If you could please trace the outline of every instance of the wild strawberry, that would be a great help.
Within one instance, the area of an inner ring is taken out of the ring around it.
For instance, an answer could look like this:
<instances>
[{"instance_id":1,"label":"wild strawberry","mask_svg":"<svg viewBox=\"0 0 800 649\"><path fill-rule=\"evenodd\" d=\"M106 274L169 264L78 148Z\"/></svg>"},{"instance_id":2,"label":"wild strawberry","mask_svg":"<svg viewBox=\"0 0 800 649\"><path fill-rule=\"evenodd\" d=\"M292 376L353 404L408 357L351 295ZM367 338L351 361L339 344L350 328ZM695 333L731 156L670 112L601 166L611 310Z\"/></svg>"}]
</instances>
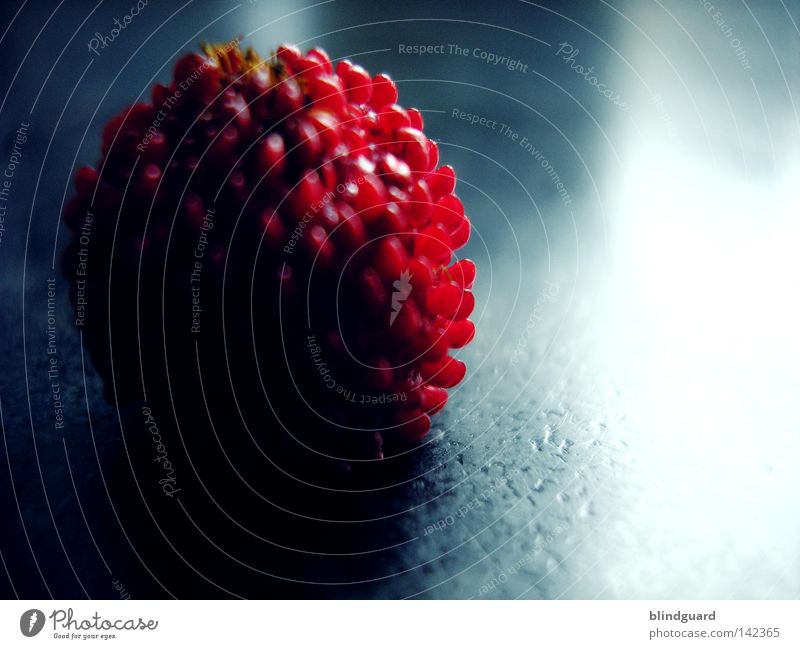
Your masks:
<instances>
[{"instance_id":1,"label":"wild strawberry","mask_svg":"<svg viewBox=\"0 0 800 649\"><path fill-rule=\"evenodd\" d=\"M111 119L103 130L99 170L83 166L75 176L76 196L65 211L65 221L76 235L63 260L77 288L71 294L84 329L86 344L114 399L123 403L141 398L142 385L176 379L175 362L183 373L202 368L206 396L229 385L236 395L237 412L285 407L307 438L329 450L345 449L363 457L383 457L384 450L419 441L429 431L430 417L446 406L448 391L464 378L467 366L449 353L473 340L475 263L465 259L451 261L470 236L471 224L455 191L456 176L451 166L439 166L438 146L424 134L422 113L398 105L398 88L387 74L371 75L348 59L333 64L325 51L283 45L267 61L235 47L204 47L204 54L187 54L176 63L172 85L155 85L151 104L138 103ZM92 215L90 268L86 269L81 232L87 213Z\"/></svg>"}]
</instances>

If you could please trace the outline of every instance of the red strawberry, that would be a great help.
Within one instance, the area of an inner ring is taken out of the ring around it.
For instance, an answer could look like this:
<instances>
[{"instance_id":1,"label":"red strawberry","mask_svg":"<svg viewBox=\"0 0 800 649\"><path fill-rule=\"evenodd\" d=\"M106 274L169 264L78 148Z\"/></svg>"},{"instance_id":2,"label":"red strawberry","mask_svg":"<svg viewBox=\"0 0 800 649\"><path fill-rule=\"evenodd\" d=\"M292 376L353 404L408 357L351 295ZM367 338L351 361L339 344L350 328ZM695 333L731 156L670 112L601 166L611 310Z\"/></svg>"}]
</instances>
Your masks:
<instances>
[{"instance_id":1,"label":"red strawberry","mask_svg":"<svg viewBox=\"0 0 800 649\"><path fill-rule=\"evenodd\" d=\"M475 264L454 254L468 239L472 227L455 193L455 173L449 165L437 168L439 149L424 133L421 112L398 105L398 87L387 74L371 75L346 59L334 65L324 50L282 46L267 61L237 46L205 47L203 55L190 53L176 63L173 83L154 87L152 104L136 104L111 120L103 131L100 173L85 167L76 174L76 196L64 214L75 237L63 261L73 280L73 300L88 347L115 400L122 402L142 398L142 385L195 373L200 362L206 382L235 389L239 409L277 407L291 402L308 429L337 449L368 443L367 456L380 456L385 448L418 441L428 432L431 416L445 407L448 391L463 379L467 367L448 353L472 341ZM89 268L81 251L90 246Z\"/></svg>"}]
</instances>

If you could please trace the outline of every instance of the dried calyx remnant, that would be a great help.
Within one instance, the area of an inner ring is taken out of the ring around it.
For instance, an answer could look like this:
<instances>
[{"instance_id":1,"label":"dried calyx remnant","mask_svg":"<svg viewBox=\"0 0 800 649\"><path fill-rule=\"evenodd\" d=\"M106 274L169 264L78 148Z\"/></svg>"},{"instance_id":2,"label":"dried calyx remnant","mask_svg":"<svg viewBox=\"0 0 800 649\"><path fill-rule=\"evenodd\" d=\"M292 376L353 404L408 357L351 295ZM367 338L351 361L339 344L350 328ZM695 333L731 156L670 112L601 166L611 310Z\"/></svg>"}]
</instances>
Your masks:
<instances>
[{"instance_id":1,"label":"dried calyx remnant","mask_svg":"<svg viewBox=\"0 0 800 649\"><path fill-rule=\"evenodd\" d=\"M332 449L337 439L366 457L381 457L384 450L418 442L430 429L430 416L445 406L449 389L463 380L467 367L451 353L472 340L475 264L454 254L469 239L471 225L454 190L456 178L451 166L439 166L438 146L424 134L422 113L397 105L398 87L386 73L370 76L364 68L346 59L334 65L323 50L282 46L267 60L233 42L183 56L176 64L172 83L153 86L151 103L135 103L110 120L102 132L102 156L97 168L83 167L76 174L77 193L64 214L75 237L63 260L72 281L73 304L81 309L85 342L114 402L123 403L143 399L143 384L156 395L160 379L171 399L176 383L200 384L184 377L201 374L205 393L234 393L240 414L249 406L273 413L288 427L300 420ZM79 236L88 214L93 219L90 242Z\"/></svg>"}]
</instances>

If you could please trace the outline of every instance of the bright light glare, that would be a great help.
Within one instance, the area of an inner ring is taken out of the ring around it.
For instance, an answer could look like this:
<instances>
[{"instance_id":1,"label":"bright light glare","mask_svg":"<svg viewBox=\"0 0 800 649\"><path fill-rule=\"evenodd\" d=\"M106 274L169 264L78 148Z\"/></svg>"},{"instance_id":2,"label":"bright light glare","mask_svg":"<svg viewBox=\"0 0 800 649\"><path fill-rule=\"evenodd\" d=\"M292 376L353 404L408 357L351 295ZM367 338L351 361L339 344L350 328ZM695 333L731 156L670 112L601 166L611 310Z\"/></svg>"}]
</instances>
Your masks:
<instances>
[{"instance_id":1,"label":"bright light glare","mask_svg":"<svg viewBox=\"0 0 800 649\"><path fill-rule=\"evenodd\" d=\"M604 346L614 368L626 367L630 384L629 443L635 458L631 484L648 485L628 501L629 515L660 554L657 559L642 558L642 574L631 575L645 594L653 580L698 592L736 592L738 575L757 564L759 583L749 582L749 592L766 594L797 562L781 540L800 537L794 497L800 489L796 464L800 448L797 402L800 372L798 281L800 277L800 204L796 183L800 166L756 180L671 143L664 143L655 132L635 142L611 236L614 271ZM696 583L684 583L687 571L664 569L672 561L691 564Z\"/></svg>"}]
</instances>

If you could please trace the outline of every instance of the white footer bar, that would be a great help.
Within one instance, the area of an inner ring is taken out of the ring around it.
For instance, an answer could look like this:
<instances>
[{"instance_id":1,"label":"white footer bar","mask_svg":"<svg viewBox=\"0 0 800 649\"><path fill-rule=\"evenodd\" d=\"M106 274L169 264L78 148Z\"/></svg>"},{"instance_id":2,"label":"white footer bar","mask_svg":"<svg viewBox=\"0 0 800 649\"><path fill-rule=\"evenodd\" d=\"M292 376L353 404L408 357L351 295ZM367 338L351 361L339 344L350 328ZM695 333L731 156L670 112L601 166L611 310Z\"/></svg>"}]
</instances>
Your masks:
<instances>
[{"instance_id":1,"label":"white footer bar","mask_svg":"<svg viewBox=\"0 0 800 649\"><path fill-rule=\"evenodd\" d=\"M0 647L83 646L148 647L216 646L333 647L384 649L459 643L464 647L547 646L603 647L686 646L800 647L800 603L796 601L303 601L126 601L0 601Z\"/></svg>"}]
</instances>

